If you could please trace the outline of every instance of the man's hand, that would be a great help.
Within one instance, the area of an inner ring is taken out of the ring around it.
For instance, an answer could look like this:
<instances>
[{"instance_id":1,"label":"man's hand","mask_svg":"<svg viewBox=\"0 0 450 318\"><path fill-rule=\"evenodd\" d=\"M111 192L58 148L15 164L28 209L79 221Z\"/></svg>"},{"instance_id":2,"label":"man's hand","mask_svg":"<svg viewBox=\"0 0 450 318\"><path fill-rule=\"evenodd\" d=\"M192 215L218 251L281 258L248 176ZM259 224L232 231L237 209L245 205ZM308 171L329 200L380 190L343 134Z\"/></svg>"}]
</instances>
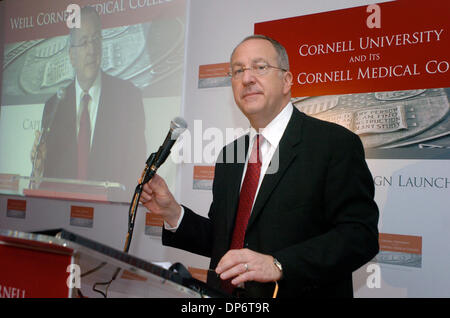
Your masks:
<instances>
[{"instance_id":1,"label":"man's hand","mask_svg":"<svg viewBox=\"0 0 450 318\"><path fill-rule=\"evenodd\" d=\"M247 281L268 282L272 282L280 280L282 276L281 272L274 264L274 259L271 255L261 254L248 249L241 249L237 250L230 250L221 259L216 268L216 273L219 274L222 280L226 280L235 277L231 282L235 286Z\"/></svg>"},{"instance_id":2,"label":"man's hand","mask_svg":"<svg viewBox=\"0 0 450 318\"><path fill-rule=\"evenodd\" d=\"M168 188L165 182L159 175L155 174L153 178L149 182L144 185L140 200L140 201L147 209L156 214L162 216L167 223L172 227L175 227L177 223L181 213L181 206L177 203L172 194Z\"/></svg>"}]
</instances>

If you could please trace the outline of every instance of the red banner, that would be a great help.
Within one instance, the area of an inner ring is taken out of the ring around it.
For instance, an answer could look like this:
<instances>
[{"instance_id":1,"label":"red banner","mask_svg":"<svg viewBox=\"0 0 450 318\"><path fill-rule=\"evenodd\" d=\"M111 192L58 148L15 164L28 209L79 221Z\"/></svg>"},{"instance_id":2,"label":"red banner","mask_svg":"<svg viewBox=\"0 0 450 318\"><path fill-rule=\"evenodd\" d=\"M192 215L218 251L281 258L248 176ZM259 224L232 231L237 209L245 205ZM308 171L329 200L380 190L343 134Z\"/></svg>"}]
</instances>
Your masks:
<instances>
[{"instance_id":1,"label":"red banner","mask_svg":"<svg viewBox=\"0 0 450 318\"><path fill-rule=\"evenodd\" d=\"M414 0L401 0L377 5L365 6L272 21L255 24L255 34L263 34L274 38L286 47L291 63L290 67L294 76L293 97L400 90L408 89L450 87L450 20L448 16L450 9L450 0L432 0L428 1Z\"/></svg>"},{"instance_id":2,"label":"red banner","mask_svg":"<svg viewBox=\"0 0 450 318\"><path fill-rule=\"evenodd\" d=\"M69 30L66 21L74 17L74 11L65 11L70 4L76 4L80 7L87 6L94 6L101 17L103 28L110 28L125 25L137 24L150 21L154 19L180 16L185 14L185 0L179 0L88 0L17 0L8 2L5 5L4 21L2 21L2 27L5 32L5 42L7 43L46 38L69 34Z\"/></svg>"}]
</instances>

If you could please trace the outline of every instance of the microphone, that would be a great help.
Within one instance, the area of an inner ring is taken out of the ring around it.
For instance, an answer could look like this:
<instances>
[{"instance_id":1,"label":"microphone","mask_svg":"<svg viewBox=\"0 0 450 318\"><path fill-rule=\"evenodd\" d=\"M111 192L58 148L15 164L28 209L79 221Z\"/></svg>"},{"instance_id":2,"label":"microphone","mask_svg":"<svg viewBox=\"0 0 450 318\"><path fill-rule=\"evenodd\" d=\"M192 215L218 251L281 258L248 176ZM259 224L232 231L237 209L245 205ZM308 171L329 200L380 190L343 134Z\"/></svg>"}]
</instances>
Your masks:
<instances>
[{"instance_id":1,"label":"microphone","mask_svg":"<svg viewBox=\"0 0 450 318\"><path fill-rule=\"evenodd\" d=\"M165 162L167 158L170 154L171 149L179 136L182 134L187 127L187 123L183 118L179 117L175 117L170 124L170 129L163 143L159 148L156 154L152 153L149 157L146 163L146 167L143 173L142 184L147 183L154 175L160 166Z\"/></svg>"}]
</instances>

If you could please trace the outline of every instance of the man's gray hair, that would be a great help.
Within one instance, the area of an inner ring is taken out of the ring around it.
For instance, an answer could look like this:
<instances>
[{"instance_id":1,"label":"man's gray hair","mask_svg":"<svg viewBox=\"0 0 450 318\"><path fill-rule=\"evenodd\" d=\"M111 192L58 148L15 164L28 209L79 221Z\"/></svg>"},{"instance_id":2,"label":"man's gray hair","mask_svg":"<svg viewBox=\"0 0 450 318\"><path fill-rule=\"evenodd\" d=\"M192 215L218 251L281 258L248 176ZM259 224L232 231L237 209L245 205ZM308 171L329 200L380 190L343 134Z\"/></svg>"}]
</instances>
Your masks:
<instances>
[{"instance_id":1,"label":"man's gray hair","mask_svg":"<svg viewBox=\"0 0 450 318\"><path fill-rule=\"evenodd\" d=\"M277 55L278 67L282 68L286 70L289 70L289 59L286 50L282 44L281 44L277 41L269 37L264 35L256 34L257 35L252 35L248 36L241 41L234 49L231 55L230 60L231 62L231 59L237 47L244 42L253 39L260 39L265 40L270 42L276 51Z\"/></svg>"}]
</instances>

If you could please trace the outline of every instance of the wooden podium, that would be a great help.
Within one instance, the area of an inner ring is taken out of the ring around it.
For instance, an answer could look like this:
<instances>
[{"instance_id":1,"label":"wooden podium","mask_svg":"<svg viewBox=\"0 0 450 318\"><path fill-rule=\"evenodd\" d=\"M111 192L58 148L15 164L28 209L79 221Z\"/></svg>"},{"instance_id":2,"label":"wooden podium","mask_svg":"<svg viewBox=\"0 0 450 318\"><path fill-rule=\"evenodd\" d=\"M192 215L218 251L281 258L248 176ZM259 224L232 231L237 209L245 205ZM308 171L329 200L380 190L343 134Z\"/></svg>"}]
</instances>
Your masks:
<instances>
[{"instance_id":1,"label":"wooden podium","mask_svg":"<svg viewBox=\"0 0 450 318\"><path fill-rule=\"evenodd\" d=\"M204 283L191 277L182 271L176 271L170 270L73 233L63 230L54 230L59 233L55 236L0 229L0 297L11 298L45 298L88 297L92 298L105 297L160 297L171 298L180 297L184 298L219 297L225 296L221 292L211 289Z\"/></svg>"}]
</instances>

